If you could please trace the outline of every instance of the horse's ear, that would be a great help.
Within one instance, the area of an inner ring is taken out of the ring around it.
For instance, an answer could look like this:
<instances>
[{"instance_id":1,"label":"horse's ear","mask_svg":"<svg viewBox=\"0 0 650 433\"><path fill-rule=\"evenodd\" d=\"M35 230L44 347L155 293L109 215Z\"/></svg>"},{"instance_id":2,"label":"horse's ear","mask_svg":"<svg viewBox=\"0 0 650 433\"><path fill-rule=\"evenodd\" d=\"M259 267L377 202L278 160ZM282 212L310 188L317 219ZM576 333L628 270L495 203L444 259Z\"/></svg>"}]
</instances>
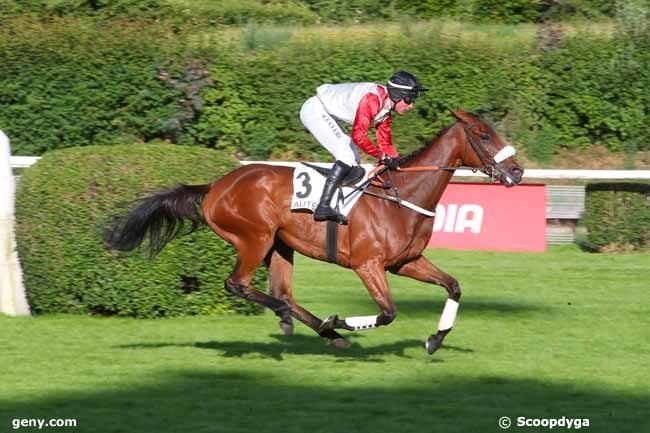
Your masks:
<instances>
[{"instance_id":1,"label":"horse's ear","mask_svg":"<svg viewBox=\"0 0 650 433\"><path fill-rule=\"evenodd\" d=\"M473 118L470 114L466 112L461 110L456 110L458 111L451 111L451 114L458 120L466 124L470 124L473 123L474 119Z\"/></svg>"}]
</instances>

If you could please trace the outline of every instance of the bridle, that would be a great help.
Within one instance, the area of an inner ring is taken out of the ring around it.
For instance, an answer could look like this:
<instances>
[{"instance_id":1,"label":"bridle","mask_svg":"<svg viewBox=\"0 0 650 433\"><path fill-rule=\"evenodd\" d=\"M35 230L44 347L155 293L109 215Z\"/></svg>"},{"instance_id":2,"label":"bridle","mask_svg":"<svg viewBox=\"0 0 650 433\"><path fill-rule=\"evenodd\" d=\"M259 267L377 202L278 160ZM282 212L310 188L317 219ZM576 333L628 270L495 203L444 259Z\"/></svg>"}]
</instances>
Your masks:
<instances>
[{"instance_id":1,"label":"bridle","mask_svg":"<svg viewBox=\"0 0 650 433\"><path fill-rule=\"evenodd\" d=\"M463 155L463 163L467 155L468 142L477 155L483 166L482 168L478 169L474 167L462 166L439 166L397 167L395 171L404 172L427 171L438 171L443 170L454 171L458 169L470 169L475 172L479 170L490 177L492 183L501 175L507 182L513 183L512 179L499 167L504 160L515 155L516 151L512 146L508 145L498 151L495 155L491 156L486 150L484 145L477 143L475 138L471 130L475 125L470 125L463 123L463 128L467 139L464 146ZM390 171L388 167L379 163L371 172L368 179L364 183L358 187L351 187L355 190L386 200L398 203L398 205L408 207L426 216L431 217L435 215L435 212L424 209L407 201L401 199L395 185L390 178ZM367 190L368 186L372 185L393 190L395 196L389 196L372 192ZM478 135L481 141L490 141L490 134L483 133ZM380 177L385 172L389 178L388 183ZM485 134L487 138L482 137L481 134Z\"/></svg>"},{"instance_id":2,"label":"bridle","mask_svg":"<svg viewBox=\"0 0 650 433\"><path fill-rule=\"evenodd\" d=\"M463 166L457 166L453 167L447 166L429 166L407 167L399 167L395 170L403 172L416 171L434 171L445 170L454 171L458 169L469 169L475 172L479 170L490 177L492 183L500 176L504 177L509 182L511 182L510 177L499 167L504 160L515 155L516 151L512 146L508 145L501 149L493 156L489 155L484 145L477 142L471 130L475 125L470 125L463 123L463 128L467 139L464 147L462 160L465 161L467 154L468 143L477 155L483 167L478 169L473 167ZM486 132L487 138L478 137L480 140L490 142L490 136Z\"/></svg>"},{"instance_id":3,"label":"bridle","mask_svg":"<svg viewBox=\"0 0 650 433\"><path fill-rule=\"evenodd\" d=\"M476 139L471 130L474 125L463 124L464 131L466 135L467 139L464 150L463 161L465 161L467 150L467 142L471 145L474 151L483 165L483 167L479 170L491 178L492 183L500 176L505 177L510 183L511 181L510 177L499 167L504 160L515 155L516 151L512 146L508 145L501 149L493 156L489 155L485 148L485 146L476 142ZM482 141L490 141L490 135L486 133L481 133L478 138ZM483 134L487 135L487 139L482 137Z\"/></svg>"}]
</instances>

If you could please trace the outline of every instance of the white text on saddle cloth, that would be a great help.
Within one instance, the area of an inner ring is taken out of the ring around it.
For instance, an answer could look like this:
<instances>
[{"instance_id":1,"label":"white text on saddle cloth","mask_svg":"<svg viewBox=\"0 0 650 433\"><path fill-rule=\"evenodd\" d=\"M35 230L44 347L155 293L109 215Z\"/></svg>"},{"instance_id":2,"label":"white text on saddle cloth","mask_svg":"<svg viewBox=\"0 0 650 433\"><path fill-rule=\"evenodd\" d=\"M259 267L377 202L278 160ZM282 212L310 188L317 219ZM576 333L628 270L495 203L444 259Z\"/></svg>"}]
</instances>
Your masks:
<instances>
[{"instance_id":1,"label":"white text on saddle cloth","mask_svg":"<svg viewBox=\"0 0 650 433\"><path fill-rule=\"evenodd\" d=\"M291 204L291 209L307 209L313 212L318 205L323 189L325 182L325 178L315 170L301 164L294 169L293 184L293 192ZM334 208L338 206L340 214L347 216L357 201L362 196L362 191L356 191L352 188L344 187L342 195L335 194L330 205ZM367 172L363 179L355 185L360 186L367 178ZM339 201L345 197L344 202Z\"/></svg>"}]
</instances>

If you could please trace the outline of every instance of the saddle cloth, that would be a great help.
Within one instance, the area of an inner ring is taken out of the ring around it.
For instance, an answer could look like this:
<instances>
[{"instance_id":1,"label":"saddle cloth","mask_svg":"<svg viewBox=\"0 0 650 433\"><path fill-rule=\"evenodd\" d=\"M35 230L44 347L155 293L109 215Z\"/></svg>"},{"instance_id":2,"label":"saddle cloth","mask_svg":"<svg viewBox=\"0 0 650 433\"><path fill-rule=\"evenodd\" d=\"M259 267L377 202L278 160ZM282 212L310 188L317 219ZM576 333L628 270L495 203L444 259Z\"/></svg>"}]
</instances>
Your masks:
<instances>
[{"instance_id":1,"label":"saddle cloth","mask_svg":"<svg viewBox=\"0 0 650 433\"><path fill-rule=\"evenodd\" d=\"M294 170L293 183L293 192L291 206L291 210L306 209L314 212L319 203L325 183L325 177L315 170L300 163ZM350 187L342 187L334 195L331 204L331 208L337 208L340 213L347 216L352 209L354 205L363 193ZM362 179L355 184L357 186L361 185L368 177L368 170L364 168L365 174Z\"/></svg>"}]
</instances>

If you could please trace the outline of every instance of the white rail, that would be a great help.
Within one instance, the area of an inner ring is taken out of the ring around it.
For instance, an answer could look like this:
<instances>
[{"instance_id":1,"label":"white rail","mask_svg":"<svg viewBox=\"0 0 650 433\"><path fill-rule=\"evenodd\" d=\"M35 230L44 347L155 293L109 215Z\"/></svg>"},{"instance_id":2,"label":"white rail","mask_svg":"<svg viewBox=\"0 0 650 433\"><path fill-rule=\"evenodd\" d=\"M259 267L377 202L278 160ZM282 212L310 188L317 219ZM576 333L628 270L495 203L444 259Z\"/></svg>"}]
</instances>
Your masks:
<instances>
[{"instance_id":1,"label":"white rail","mask_svg":"<svg viewBox=\"0 0 650 433\"><path fill-rule=\"evenodd\" d=\"M10 164L12 168L25 168L29 167L37 162L41 157L21 156L10 156Z\"/></svg>"},{"instance_id":2,"label":"white rail","mask_svg":"<svg viewBox=\"0 0 650 433\"><path fill-rule=\"evenodd\" d=\"M526 169L524 175L524 179L592 179L596 180L613 179L650 179L650 170L574 170L552 169ZM12 168L27 168L37 162L40 157L22 156L11 156L10 161ZM296 166L300 162L290 161L266 161L242 160L241 165L248 165L258 163L271 165ZM482 173L463 169L456 171L455 176L460 177L487 177ZM321 163L313 163L317 165L329 166L332 163Z\"/></svg>"},{"instance_id":3,"label":"white rail","mask_svg":"<svg viewBox=\"0 0 650 433\"><path fill-rule=\"evenodd\" d=\"M545 179L597 179L601 180L606 179L650 179L650 170L570 170L548 169L527 169L524 173L524 178Z\"/></svg>"}]
</instances>

